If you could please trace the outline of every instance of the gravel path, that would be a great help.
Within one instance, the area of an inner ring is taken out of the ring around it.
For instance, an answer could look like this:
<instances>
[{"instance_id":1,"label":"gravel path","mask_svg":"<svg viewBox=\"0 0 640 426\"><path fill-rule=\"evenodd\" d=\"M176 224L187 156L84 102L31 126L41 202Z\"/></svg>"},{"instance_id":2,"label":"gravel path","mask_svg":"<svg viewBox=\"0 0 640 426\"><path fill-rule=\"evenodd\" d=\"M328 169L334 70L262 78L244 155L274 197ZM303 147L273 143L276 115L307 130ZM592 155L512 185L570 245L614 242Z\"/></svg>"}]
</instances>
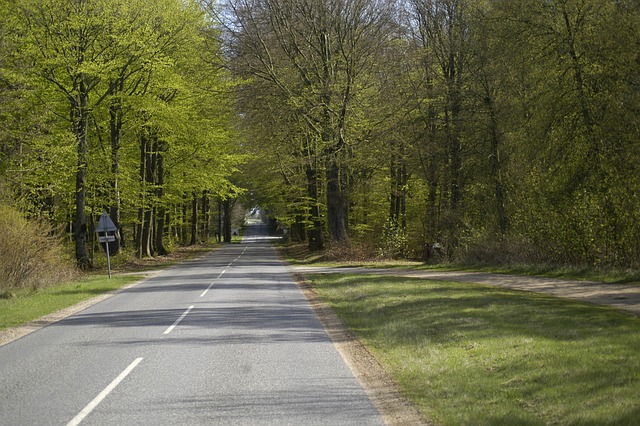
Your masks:
<instances>
[{"instance_id":1,"label":"gravel path","mask_svg":"<svg viewBox=\"0 0 640 426\"><path fill-rule=\"evenodd\" d=\"M302 274L335 273L389 275L391 276L449 281L467 282L539 293L548 294L559 297L608 306L627 311L640 315L640 286L634 285L606 284L607 283L511 275L456 271L441 271L390 269L381 269L354 267L342 267L336 268L297 266L292 266L294 272Z\"/></svg>"}]
</instances>

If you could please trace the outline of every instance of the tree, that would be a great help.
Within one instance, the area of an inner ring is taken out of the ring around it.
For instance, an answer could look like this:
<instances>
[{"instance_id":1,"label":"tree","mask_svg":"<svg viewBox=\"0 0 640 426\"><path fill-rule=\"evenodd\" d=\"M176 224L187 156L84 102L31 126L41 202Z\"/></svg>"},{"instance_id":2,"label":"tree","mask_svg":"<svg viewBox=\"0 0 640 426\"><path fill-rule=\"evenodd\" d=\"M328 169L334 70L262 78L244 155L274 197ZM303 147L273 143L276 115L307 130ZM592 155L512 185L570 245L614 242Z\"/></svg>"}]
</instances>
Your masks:
<instances>
[{"instance_id":1,"label":"tree","mask_svg":"<svg viewBox=\"0 0 640 426\"><path fill-rule=\"evenodd\" d=\"M239 0L228 3L228 9L235 21L228 28L238 70L245 76L252 76L268 83L270 90L280 92L287 106L308 129L311 137L300 137L311 142L307 147L308 158L321 158L321 164L308 163L306 169L310 199L314 197L314 187L320 166L324 172L328 232L332 238L339 241L347 239L350 181L349 164L354 148L350 139L350 122L361 85L360 75L375 64L374 54L378 42L384 38L384 29L390 16L390 2L357 0L320 2L314 1L293 2L288 0L273 0L257 1ZM310 222L320 224L320 218L315 217Z\"/></svg>"},{"instance_id":2,"label":"tree","mask_svg":"<svg viewBox=\"0 0 640 426\"><path fill-rule=\"evenodd\" d=\"M28 65L24 85L39 97L37 106L50 113L41 136L33 139L33 144L47 149L39 154L47 160L37 167L49 164L57 173L47 175L59 185L68 181L60 176L64 171L73 170L75 174L75 190L64 188L58 192L73 198L73 231L78 265L84 269L91 264L87 246L93 221L87 218L108 207L116 222L121 223L121 204L138 205L144 210L143 216L158 214L164 219L146 221L137 234L152 236L159 252L163 253L162 238L167 202L162 201L171 182L168 178L184 174L196 179L188 184L198 192L209 190L220 191L238 160L231 155L225 146L228 142L226 93L216 43L216 33L198 3L178 0L133 1L111 0L20 0L10 12L18 27L20 48L16 58ZM172 149L184 157L185 152L201 156L195 165L168 155ZM33 176L34 186L50 188L44 174ZM143 204L136 202L137 186L146 186ZM206 168L199 177L186 168L192 166ZM136 171L132 166L136 153L143 166ZM71 168L60 160L75 162ZM24 146L25 137L21 137L19 146ZM181 151L182 143L190 146ZM69 147L76 152L69 156ZM66 123L66 131L59 123ZM61 202L65 211L68 204Z\"/></svg>"},{"instance_id":3,"label":"tree","mask_svg":"<svg viewBox=\"0 0 640 426\"><path fill-rule=\"evenodd\" d=\"M518 91L521 109L526 115L520 126L526 130L518 144L517 158L530 174L524 174L516 194L519 200L518 227L546 246L544 251L564 261L596 263L615 263L635 250L621 242L628 241L626 231L636 228L629 220L629 213L638 210L627 203L638 190L630 175L636 175L635 159L637 150L630 141L629 126L635 126L636 117L628 114L636 108L635 90L629 76L637 74L637 55L628 47L637 43L637 9L627 3L604 0L560 0L546 2L495 2L497 19L502 19L502 36L510 35L516 63L523 64Z\"/></svg>"},{"instance_id":4,"label":"tree","mask_svg":"<svg viewBox=\"0 0 640 426\"><path fill-rule=\"evenodd\" d=\"M61 95L67 101L66 114L76 145L77 162L76 171L74 236L76 249L76 259L80 268L86 268L90 264L87 252L87 225L85 208L88 159L88 147L87 136L90 111L100 105L105 98L106 92L100 85L103 77L111 64L112 50L115 46L112 39L106 38L110 8L113 2L78 0L73 1L51 0L34 2L26 0L20 3L24 21L27 41L26 46L35 63L34 74Z\"/></svg>"}]
</instances>

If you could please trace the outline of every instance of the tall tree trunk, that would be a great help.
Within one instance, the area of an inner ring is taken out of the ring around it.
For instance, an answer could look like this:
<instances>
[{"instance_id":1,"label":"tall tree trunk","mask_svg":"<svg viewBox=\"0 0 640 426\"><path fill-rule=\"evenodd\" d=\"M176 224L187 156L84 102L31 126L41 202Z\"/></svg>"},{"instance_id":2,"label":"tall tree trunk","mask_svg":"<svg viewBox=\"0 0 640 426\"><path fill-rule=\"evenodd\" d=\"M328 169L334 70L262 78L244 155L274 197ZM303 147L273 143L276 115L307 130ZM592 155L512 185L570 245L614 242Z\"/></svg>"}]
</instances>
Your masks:
<instances>
[{"instance_id":1,"label":"tall tree trunk","mask_svg":"<svg viewBox=\"0 0 640 426\"><path fill-rule=\"evenodd\" d=\"M390 181L391 185L390 192L390 202L389 221L394 225L405 231L406 227L406 196L407 192L406 187L408 177L407 174L407 168L402 146L400 149L402 155L392 154L390 169Z\"/></svg>"},{"instance_id":2,"label":"tall tree trunk","mask_svg":"<svg viewBox=\"0 0 640 426\"><path fill-rule=\"evenodd\" d=\"M164 237L168 213L163 199L164 193L164 158L163 154L164 150L164 143L157 138L155 138L156 164L156 195L158 206L156 210L155 245L156 253L159 255L165 255L169 253L164 246Z\"/></svg>"},{"instance_id":3,"label":"tall tree trunk","mask_svg":"<svg viewBox=\"0 0 640 426\"><path fill-rule=\"evenodd\" d=\"M139 258L153 256L152 241L152 211L147 188L147 184L153 184L153 172L155 165L155 157L152 152L151 131L147 125L145 125L140 136L140 161L141 195L141 205L139 209L138 220L139 220L136 244L137 246L137 253Z\"/></svg>"},{"instance_id":4,"label":"tall tree trunk","mask_svg":"<svg viewBox=\"0 0 640 426\"><path fill-rule=\"evenodd\" d=\"M88 269L91 265L87 250L87 230L85 206L86 202L86 182L88 162L88 146L87 139L88 117L87 105L88 103L88 94L83 76L79 84L79 92L77 96L71 99L71 118L73 125L73 131L77 145L77 165L76 180L75 203L75 215L74 232L76 261L78 266L82 269Z\"/></svg>"},{"instance_id":5,"label":"tall tree trunk","mask_svg":"<svg viewBox=\"0 0 640 426\"><path fill-rule=\"evenodd\" d=\"M191 230L190 245L195 245L198 241L198 197L195 191L192 195L191 206Z\"/></svg>"},{"instance_id":6,"label":"tall tree trunk","mask_svg":"<svg viewBox=\"0 0 640 426\"><path fill-rule=\"evenodd\" d=\"M119 100L113 100L109 108L110 118L111 163L111 200L110 211L109 215L118 230L118 237L116 240L118 247L125 245L122 228L120 224L120 206L121 205L119 184L120 164L121 131L122 127L122 110ZM110 92L111 96L116 94L116 83L112 83Z\"/></svg>"},{"instance_id":7,"label":"tall tree trunk","mask_svg":"<svg viewBox=\"0 0 640 426\"><path fill-rule=\"evenodd\" d=\"M232 238L231 227L231 202L229 198L228 198L223 201L224 215L223 231L224 237L224 243L231 243Z\"/></svg>"},{"instance_id":8,"label":"tall tree trunk","mask_svg":"<svg viewBox=\"0 0 640 426\"><path fill-rule=\"evenodd\" d=\"M201 203L201 217L202 219L200 235L200 239L202 242L206 241L209 237L210 212L210 203L209 194L206 190L202 192Z\"/></svg>"},{"instance_id":9,"label":"tall tree trunk","mask_svg":"<svg viewBox=\"0 0 640 426\"><path fill-rule=\"evenodd\" d=\"M189 201L185 193L183 196L183 201L181 207L181 215L180 236L180 240L182 244L187 244L187 238L188 234L187 230L188 224L188 213Z\"/></svg>"},{"instance_id":10,"label":"tall tree trunk","mask_svg":"<svg viewBox=\"0 0 640 426\"><path fill-rule=\"evenodd\" d=\"M406 199L407 169L406 162L403 157L404 155L402 146L399 148L402 155L392 154L390 169L390 200L389 217L390 221L404 229L406 228Z\"/></svg>"},{"instance_id":11,"label":"tall tree trunk","mask_svg":"<svg viewBox=\"0 0 640 426\"><path fill-rule=\"evenodd\" d=\"M307 194L311 201L310 210L311 221L312 223L311 228L308 233L308 246L310 250L321 250L324 246L324 239L322 221L320 217L318 194L318 178L316 169L312 164L307 164L306 168L307 186Z\"/></svg>"},{"instance_id":12,"label":"tall tree trunk","mask_svg":"<svg viewBox=\"0 0 640 426\"><path fill-rule=\"evenodd\" d=\"M154 253L152 243L152 236L153 220L152 209L144 209L142 221L142 225L140 257L153 257Z\"/></svg>"},{"instance_id":13,"label":"tall tree trunk","mask_svg":"<svg viewBox=\"0 0 640 426\"><path fill-rule=\"evenodd\" d=\"M345 213L348 205L341 183L341 172L339 162L337 158L337 153L333 152L329 157L326 168L327 206L327 210L328 228L330 236L336 241L343 241L348 239L347 226L347 217Z\"/></svg>"},{"instance_id":14,"label":"tall tree trunk","mask_svg":"<svg viewBox=\"0 0 640 426\"><path fill-rule=\"evenodd\" d=\"M491 169L492 177L494 182L495 196L499 228L503 238L508 231L509 223L505 208L504 187L502 177L502 165L500 155L500 139L498 125L495 111L492 100L488 95L487 100L489 109L490 117L491 147Z\"/></svg>"},{"instance_id":15,"label":"tall tree trunk","mask_svg":"<svg viewBox=\"0 0 640 426\"><path fill-rule=\"evenodd\" d=\"M457 211L461 201L462 193L461 189L462 183L462 148L460 140L459 122L460 118L460 113L462 108L460 96L460 90L456 76L451 83L452 87L450 87L451 95L450 111L447 114L447 135L449 144L450 164L451 173L450 182L450 207L453 213Z\"/></svg>"},{"instance_id":16,"label":"tall tree trunk","mask_svg":"<svg viewBox=\"0 0 640 426\"><path fill-rule=\"evenodd\" d=\"M222 237L223 231L222 232L223 223L222 225L223 213L223 200L220 198L218 198L217 215L217 242L219 243L223 241Z\"/></svg>"},{"instance_id":17,"label":"tall tree trunk","mask_svg":"<svg viewBox=\"0 0 640 426\"><path fill-rule=\"evenodd\" d=\"M164 245L164 238L167 219L168 214L165 206L157 206L157 209L155 223L156 224L154 237L155 243L156 255L163 256L168 254L168 252Z\"/></svg>"}]
</instances>

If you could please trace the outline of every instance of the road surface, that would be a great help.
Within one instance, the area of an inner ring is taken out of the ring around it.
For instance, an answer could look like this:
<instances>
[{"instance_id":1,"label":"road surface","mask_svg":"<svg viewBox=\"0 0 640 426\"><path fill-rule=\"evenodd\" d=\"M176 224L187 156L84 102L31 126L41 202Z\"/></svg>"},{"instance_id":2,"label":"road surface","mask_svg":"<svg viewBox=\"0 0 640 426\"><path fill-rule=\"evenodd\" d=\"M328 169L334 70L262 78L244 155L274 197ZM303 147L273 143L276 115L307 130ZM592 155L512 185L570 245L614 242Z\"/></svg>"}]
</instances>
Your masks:
<instances>
[{"instance_id":1,"label":"road surface","mask_svg":"<svg viewBox=\"0 0 640 426\"><path fill-rule=\"evenodd\" d=\"M268 241L263 225L254 224L249 227L243 243L229 245L200 259L176 266L83 311L13 342L0 347L0 425L178 425L383 425L383 420L335 348L284 264Z\"/></svg>"}]
</instances>

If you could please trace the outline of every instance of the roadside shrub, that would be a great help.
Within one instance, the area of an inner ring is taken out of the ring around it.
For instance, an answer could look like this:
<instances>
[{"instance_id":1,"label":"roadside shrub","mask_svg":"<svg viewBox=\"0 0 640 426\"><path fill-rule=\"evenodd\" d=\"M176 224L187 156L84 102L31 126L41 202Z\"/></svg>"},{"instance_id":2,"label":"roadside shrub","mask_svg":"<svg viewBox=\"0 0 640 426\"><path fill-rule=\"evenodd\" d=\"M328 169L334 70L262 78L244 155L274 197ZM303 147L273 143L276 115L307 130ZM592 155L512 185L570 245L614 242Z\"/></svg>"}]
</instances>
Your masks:
<instances>
[{"instance_id":1,"label":"roadside shrub","mask_svg":"<svg viewBox=\"0 0 640 426\"><path fill-rule=\"evenodd\" d=\"M31 221L26 220L18 210L6 205L0 205L0 233L2 240L0 247L0 295L8 295L14 289L28 289L35 290L71 278L75 272L75 268L65 252L60 240L51 236L51 228L43 222Z\"/></svg>"},{"instance_id":2,"label":"roadside shrub","mask_svg":"<svg viewBox=\"0 0 640 426\"><path fill-rule=\"evenodd\" d=\"M406 230L395 221L388 221L385 225L379 243L379 256L383 258L396 259L406 258L408 253L408 239Z\"/></svg>"}]
</instances>

